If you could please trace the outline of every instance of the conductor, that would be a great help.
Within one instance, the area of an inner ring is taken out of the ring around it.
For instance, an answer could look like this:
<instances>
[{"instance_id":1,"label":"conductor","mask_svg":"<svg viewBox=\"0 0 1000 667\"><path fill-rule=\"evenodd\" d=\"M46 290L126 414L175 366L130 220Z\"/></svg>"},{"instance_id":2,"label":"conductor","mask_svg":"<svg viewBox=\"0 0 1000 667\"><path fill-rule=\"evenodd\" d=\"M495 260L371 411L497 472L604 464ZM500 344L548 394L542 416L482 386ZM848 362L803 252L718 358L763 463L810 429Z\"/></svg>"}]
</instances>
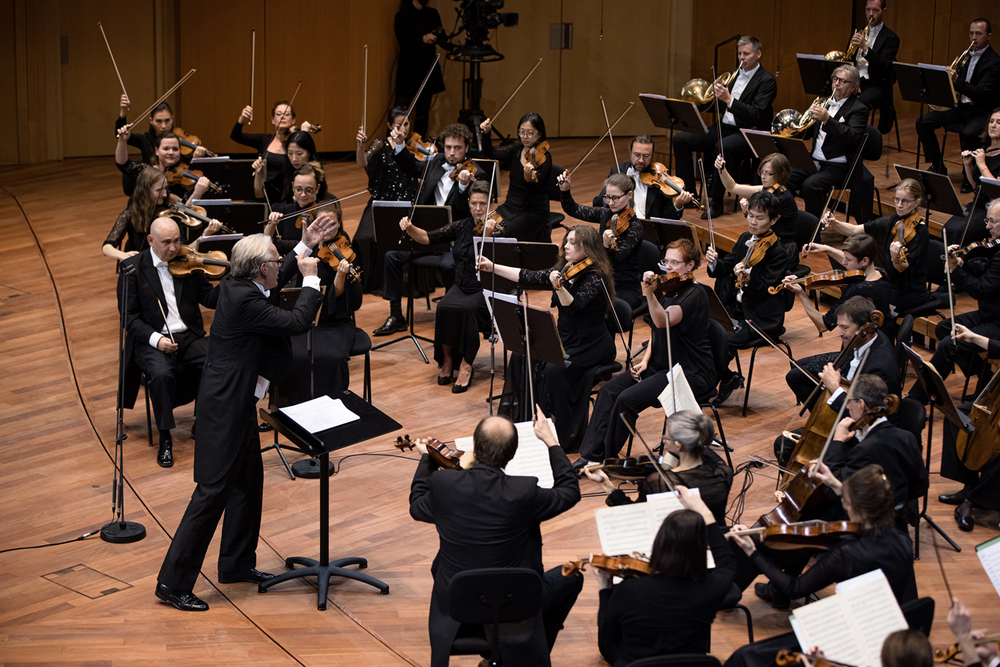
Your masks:
<instances>
[{"instance_id":1,"label":"conductor","mask_svg":"<svg viewBox=\"0 0 1000 667\"><path fill-rule=\"evenodd\" d=\"M306 332L322 301L316 260L304 252L296 258L304 285L294 310L286 311L268 301L269 291L277 286L282 260L270 238L259 233L240 240L233 248L230 274L222 279L198 399L200 423L196 437L194 476L197 485L159 571L156 597L182 611L206 611L209 605L192 592L208 548L221 516L225 512L218 565L219 583L260 583L274 576L256 570L256 549L260 530L263 476L258 429L254 411L257 401L263 398L270 382L281 382L291 368L292 354L289 336ZM323 234L333 222L328 216L320 216L307 232Z\"/></svg>"}]
</instances>

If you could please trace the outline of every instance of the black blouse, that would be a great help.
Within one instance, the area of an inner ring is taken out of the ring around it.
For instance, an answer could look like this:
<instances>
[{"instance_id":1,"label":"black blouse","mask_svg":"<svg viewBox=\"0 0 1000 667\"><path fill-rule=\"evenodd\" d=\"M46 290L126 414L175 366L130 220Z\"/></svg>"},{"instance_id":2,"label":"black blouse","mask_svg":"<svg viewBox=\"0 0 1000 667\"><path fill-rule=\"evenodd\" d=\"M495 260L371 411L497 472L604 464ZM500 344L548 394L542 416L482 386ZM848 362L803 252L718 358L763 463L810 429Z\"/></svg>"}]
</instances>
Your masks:
<instances>
[{"instance_id":1,"label":"black blouse","mask_svg":"<svg viewBox=\"0 0 1000 667\"><path fill-rule=\"evenodd\" d=\"M680 323L670 328L670 350L675 364L680 364L689 382L698 377L706 386L711 387L716 383L715 367L709 337L709 304L707 295L703 287L693 281L689 281L674 294L660 296L660 303L665 309L671 305L679 306L684 313ZM667 328L653 327L653 349L649 365L652 370L657 371L669 372L669 358L667 344Z\"/></svg>"},{"instance_id":2,"label":"black blouse","mask_svg":"<svg viewBox=\"0 0 1000 667\"><path fill-rule=\"evenodd\" d=\"M531 183L525 180L523 167L520 161L523 145L519 142L495 148L491 146L490 133L483 135L484 143L484 154L489 158L497 160L500 167L510 171L508 191L504 206L511 210L512 215L526 211L530 211L547 218L549 211L549 192L553 158L551 152L547 156L546 160L536 169L537 183Z\"/></svg>"},{"instance_id":3,"label":"black blouse","mask_svg":"<svg viewBox=\"0 0 1000 667\"><path fill-rule=\"evenodd\" d=\"M151 164L130 160L122 164L115 163L120 172L122 172L127 183L123 183L127 194L132 197L138 179L143 170L150 168L155 168ZM185 188L180 183L176 183L169 186L169 193L179 198L182 202L186 202L193 192L194 188Z\"/></svg>"},{"instance_id":4,"label":"black blouse","mask_svg":"<svg viewBox=\"0 0 1000 667\"><path fill-rule=\"evenodd\" d=\"M878 240L881 249L880 264L884 269L888 279L900 294L927 294L929 299L929 293L927 289L927 272L929 233L926 221L916 226L914 238L906 244L908 263L908 268L900 273L892 263L889 247L898 238L891 232L896 222L901 219L899 215L893 214L864 223L864 231Z\"/></svg>"},{"instance_id":5,"label":"black blouse","mask_svg":"<svg viewBox=\"0 0 1000 667\"><path fill-rule=\"evenodd\" d=\"M475 221L471 216L457 221L453 221L444 227L428 231L429 245L434 245L447 242L453 242L451 250L455 264L455 272L454 283L463 293L474 294L483 290L476 276L474 246L474 235Z\"/></svg>"},{"instance_id":6,"label":"black blouse","mask_svg":"<svg viewBox=\"0 0 1000 667\"><path fill-rule=\"evenodd\" d=\"M617 289L638 289L641 278L638 261L643 237L642 222L634 216L628 227L617 239L617 251L607 247L607 252L614 268L613 275ZM583 221L598 224L602 233L614 215L609 207L593 207L577 204L569 191L560 191L562 207L566 214Z\"/></svg>"},{"instance_id":7,"label":"black blouse","mask_svg":"<svg viewBox=\"0 0 1000 667\"><path fill-rule=\"evenodd\" d=\"M836 310L845 302L856 295L871 299L874 303L876 308L888 319L889 317L892 299L892 285L884 276L874 281L867 281L863 279L843 285L841 296L822 317L824 324L828 331L832 331L837 325Z\"/></svg>"},{"instance_id":8,"label":"black blouse","mask_svg":"<svg viewBox=\"0 0 1000 667\"><path fill-rule=\"evenodd\" d=\"M373 200L384 201L409 201L413 199L416 193L419 177L406 175L399 167L394 157L394 149L391 143L381 139L377 139L372 142L367 152L367 159L368 163L366 169L369 179L368 187Z\"/></svg>"},{"instance_id":9,"label":"black blouse","mask_svg":"<svg viewBox=\"0 0 1000 667\"><path fill-rule=\"evenodd\" d=\"M363 296L361 284L348 274L345 278L345 286L344 291L338 298L333 284L336 274L336 267L321 261L318 267L318 275L322 284L327 286L325 297L319 320L318 327L330 327L342 325L354 325L353 313L361 307Z\"/></svg>"},{"instance_id":10,"label":"black blouse","mask_svg":"<svg viewBox=\"0 0 1000 667\"><path fill-rule=\"evenodd\" d=\"M236 122L232 130L230 138L235 142L255 149L259 157L266 155L267 174L265 184L268 197L271 201L279 201L283 192L284 184L284 166L287 158L285 154L271 152L267 150L275 135L271 133L267 134L247 134L243 132L243 124Z\"/></svg>"},{"instance_id":11,"label":"black blouse","mask_svg":"<svg viewBox=\"0 0 1000 667\"><path fill-rule=\"evenodd\" d=\"M783 186L778 186L781 191L770 190L778 197L778 213L780 218L771 226L782 242L796 242L797 236L798 212L798 207L794 196L791 191Z\"/></svg>"},{"instance_id":12,"label":"black blouse","mask_svg":"<svg viewBox=\"0 0 1000 667\"><path fill-rule=\"evenodd\" d=\"M130 209L126 208L119 215L111 231L102 244L102 245L110 245L116 248L120 245L122 241L127 235L128 239L122 249L125 252L140 252L149 247L146 233L140 233L133 223Z\"/></svg>"},{"instance_id":13,"label":"black blouse","mask_svg":"<svg viewBox=\"0 0 1000 667\"><path fill-rule=\"evenodd\" d=\"M155 154L155 136L151 128L149 131L139 134L135 133L131 133L126 143L140 150L142 157L142 162L149 164ZM127 119L120 116L116 118L115 125L116 132L127 124Z\"/></svg>"},{"instance_id":14,"label":"black blouse","mask_svg":"<svg viewBox=\"0 0 1000 667\"><path fill-rule=\"evenodd\" d=\"M576 350L591 346L595 339L611 336L604 319L608 304L602 277L596 270L588 269L569 282L567 288L574 298L570 305L564 306L559 302L557 294L553 291L552 306L557 308L559 316L557 326L565 351L569 354ZM544 287L551 286L549 275L553 269L534 270L520 269L519 282L528 286Z\"/></svg>"}]
</instances>

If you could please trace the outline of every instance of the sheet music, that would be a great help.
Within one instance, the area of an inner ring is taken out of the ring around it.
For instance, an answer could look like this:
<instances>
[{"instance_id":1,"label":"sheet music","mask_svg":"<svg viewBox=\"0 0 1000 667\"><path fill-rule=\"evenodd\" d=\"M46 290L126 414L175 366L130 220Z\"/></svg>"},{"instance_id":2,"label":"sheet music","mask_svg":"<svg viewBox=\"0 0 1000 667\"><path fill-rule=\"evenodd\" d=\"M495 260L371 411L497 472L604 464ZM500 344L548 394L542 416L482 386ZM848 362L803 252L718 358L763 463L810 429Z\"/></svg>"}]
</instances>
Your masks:
<instances>
[{"instance_id":1,"label":"sheet music","mask_svg":"<svg viewBox=\"0 0 1000 667\"><path fill-rule=\"evenodd\" d=\"M280 408L280 410L310 433L315 433L329 429L348 423L359 420L359 416L347 408L341 399L333 399L329 396L325 395L296 405Z\"/></svg>"},{"instance_id":2,"label":"sheet music","mask_svg":"<svg viewBox=\"0 0 1000 667\"><path fill-rule=\"evenodd\" d=\"M886 637L893 632L907 629L908 625L882 569L878 569L837 585L837 594L845 599L853 622L857 624L863 644L876 660L875 664L880 664L881 647Z\"/></svg>"},{"instance_id":3,"label":"sheet music","mask_svg":"<svg viewBox=\"0 0 1000 667\"><path fill-rule=\"evenodd\" d=\"M518 435L518 446L513 459L509 462L504 470L506 474L514 476L527 476L534 477L538 480L537 485L541 488L552 488L554 484L554 478L549 457L548 447L534 433L532 422L522 422L514 425ZM455 438L455 449L464 452L473 450L473 436ZM551 418L547 418L548 423L554 435L555 428Z\"/></svg>"},{"instance_id":4,"label":"sheet music","mask_svg":"<svg viewBox=\"0 0 1000 667\"><path fill-rule=\"evenodd\" d=\"M917 63L917 67L924 69L940 71L945 72L947 71L947 66L934 64L922 63Z\"/></svg>"},{"instance_id":5,"label":"sheet music","mask_svg":"<svg viewBox=\"0 0 1000 667\"><path fill-rule=\"evenodd\" d=\"M661 405L667 417L673 414L675 405L674 397L676 393L676 411L682 411L686 410L700 413L701 409L686 379L683 369L679 364L675 364L668 376L669 382L658 397Z\"/></svg>"},{"instance_id":6,"label":"sheet music","mask_svg":"<svg viewBox=\"0 0 1000 667\"><path fill-rule=\"evenodd\" d=\"M373 202L373 208L410 208L413 204L408 201L399 201L377 200Z\"/></svg>"},{"instance_id":7,"label":"sheet music","mask_svg":"<svg viewBox=\"0 0 1000 667\"><path fill-rule=\"evenodd\" d=\"M859 667L871 667L880 666L880 654L876 655L874 663L854 634L851 620L846 609L835 595L795 610L795 614L792 618L792 627L799 642L802 652L808 652L814 647L819 647L828 659Z\"/></svg>"},{"instance_id":8,"label":"sheet music","mask_svg":"<svg viewBox=\"0 0 1000 667\"><path fill-rule=\"evenodd\" d=\"M194 199L191 203L192 206L207 206L223 205L227 206L233 203L231 199Z\"/></svg>"},{"instance_id":9,"label":"sheet music","mask_svg":"<svg viewBox=\"0 0 1000 667\"><path fill-rule=\"evenodd\" d=\"M976 546L976 552L985 571L998 594L1000 594L1000 537L998 537Z\"/></svg>"},{"instance_id":10,"label":"sheet music","mask_svg":"<svg viewBox=\"0 0 1000 667\"><path fill-rule=\"evenodd\" d=\"M215 241L237 241L243 238L245 236L240 233L235 233L233 234L218 234L202 237L202 242Z\"/></svg>"},{"instance_id":11,"label":"sheet music","mask_svg":"<svg viewBox=\"0 0 1000 667\"><path fill-rule=\"evenodd\" d=\"M684 508L675 491L648 495L646 502L596 509L595 515L602 551L606 555L630 555L634 552L642 553L647 559L651 554L656 535L664 519L670 514ZM716 566L710 550L707 550L707 566L712 569ZM700 495L698 488L692 488L693 492Z\"/></svg>"},{"instance_id":12,"label":"sheet music","mask_svg":"<svg viewBox=\"0 0 1000 667\"><path fill-rule=\"evenodd\" d=\"M826 59L824 55L814 54L808 54L796 53L796 58L799 59L825 61Z\"/></svg>"}]
</instances>

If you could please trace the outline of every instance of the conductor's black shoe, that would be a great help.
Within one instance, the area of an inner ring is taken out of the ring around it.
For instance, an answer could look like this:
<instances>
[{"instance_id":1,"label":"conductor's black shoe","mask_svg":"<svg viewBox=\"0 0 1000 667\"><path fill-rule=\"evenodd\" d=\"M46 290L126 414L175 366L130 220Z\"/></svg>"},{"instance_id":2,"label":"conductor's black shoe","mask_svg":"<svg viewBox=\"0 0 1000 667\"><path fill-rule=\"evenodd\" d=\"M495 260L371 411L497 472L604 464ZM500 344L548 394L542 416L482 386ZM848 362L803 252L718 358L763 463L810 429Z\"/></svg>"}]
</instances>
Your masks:
<instances>
[{"instance_id":1,"label":"conductor's black shoe","mask_svg":"<svg viewBox=\"0 0 1000 667\"><path fill-rule=\"evenodd\" d=\"M768 583L757 583L754 587L754 592L758 597L767 602L774 608L778 610L787 610L790 606L790 600L775 589L772 584Z\"/></svg>"},{"instance_id":2,"label":"conductor's black shoe","mask_svg":"<svg viewBox=\"0 0 1000 667\"><path fill-rule=\"evenodd\" d=\"M405 318L392 315L390 315L382 326L373 331L374 335L379 336L391 335L391 334L404 331L407 329L407 322Z\"/></svg>"},{"instance_id":3,"label":"conductor's black shoe","mask_svg":"<svg viewBox=\"0 0 1000 667\"><path fill-rule=\"evenodd\" d=\"M251 569L244 572L230 573L219 573L218 580L221 584L241 583L243 582L257 584L263 583L273 578L275 575L267 573L261 572L255 569Z\"/></svg>"},{"instance_id":4,"label":"conductor's black shoe","mask_svg":"<svg viewBox=\"0 0 1000 667\"><path fill-rule=\"evenodd\" d=\"M156 597L182 611L208 611L209 605L189 591L180 591L158 583L155 592Z\"/></svg>"},{"instance_id":5,"label":"conductor's black shoe","mask_svg":"<svg viewBox=\"0 0 1000 667\"><path fill-rule=\"evenodd\" d=\"M954 515L959 528L962 532L972 532L975 524L971 516L971 503L967 505L963 505L956 508ZM963 514L962 509L965 508L970 514Z\"/></svg>"},{"instance_id":6,"label":"conductor's black shoe","mask_svg":"<svg viewBox=\"0 0 1000 667\"><path fill-rule=\"evenodd\" d=\"M172 439L163 439L161 438L157 458L157 462L160 467L168 468L173 466L174 462L172 451Z\"/></svg>"},{"instance_id":7,"label":"conductor's black shoe","mask_svg":"<svg viewBox=\"0 0 1000 667\"><path fill-rule=\"evenodd\" d=\"M949 494L943 494L939 495L938 499L940 503L950 505L961 505L968 497L969 491L964 488L956 492Z\"/></svg>"},{"instance_id":8,"label":"conductor's black shoe","mask_svg":"<svg viewBox=\"0 0 1000 667\"><path fill-rule=\"evenodd\" d=\"M720 383L717 397L714 399L713 404L719 406L723 404L737 388L743 387L745 382L744 377L734 372L728 379Z\"/></svg>"}]
</instances>

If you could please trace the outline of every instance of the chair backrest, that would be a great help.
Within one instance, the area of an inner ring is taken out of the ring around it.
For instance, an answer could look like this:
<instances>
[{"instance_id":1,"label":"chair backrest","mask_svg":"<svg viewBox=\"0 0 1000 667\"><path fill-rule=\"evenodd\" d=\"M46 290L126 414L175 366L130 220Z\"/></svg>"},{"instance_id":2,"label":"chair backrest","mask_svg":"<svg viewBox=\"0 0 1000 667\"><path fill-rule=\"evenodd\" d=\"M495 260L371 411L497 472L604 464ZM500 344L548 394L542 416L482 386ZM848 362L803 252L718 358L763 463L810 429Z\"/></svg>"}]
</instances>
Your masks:
<instances>
[{"instance_id":1,"label":"chair backrest","mask_svg":"<svg viewBox=\"0 0 1000 667\"><path fill-rule=\"evenodd\" d=\"M485 568L462 571L451 580L448 591L449 613L452 619L461 623L509 623L522 621L537 615L541 608L542 583L540 575L536 571L526 568Z\"/></svg>"},{"instance_id":2,"label":"chair backrest","mask_svg":"<svg viewBox=\"0 0 1000 667\"><path fill-rule=\"evenodd\" d=\"M709 324L709 340L717 377L722 378L729 366L728 351L728 341L726 331L722 324L711 318Z\"/></svg>"},{"instance_id":3,"label":"chair backrest","mask_svg":"<svg viewBox=\"0 0 1000 667\"><path fill-rule=\"evenodd\" d=\"M910 345L911 341L914 322L914 315L906 315L903 319L896 333L895 351L900 370L900 377L905 379L906 375L906 370L908 358L902 345Z\"/></svg>"},{"instance_id":4,"label":"chair backrest","mask_svg":"<svg viewBox=\"0 0 1000 667\"><path fill-rule=\"evenodd\" d=\"M910 629L922 632L925 636L929 636L933 622L935 607L935 602L933 598L929 597L924 597L916 600L912 600L901 605L901 610L905 618Z\"/></svg>"},{"instance_id":5,"label":"chair backrest","mask_svg":"<svg viewBox=\"0 0 1000 667\"><path fill-rule=\"evenodd\" d=\"M880 159L882 155L883 145L883 138L878 129L870 125L866 125L866 130L868 138L862 153L862 159L866 161L876 161Z\"/></svg>"},{"instance_id":6,"label":"chair backrest","mask_svg":"<svg viewBox=\"0 0 1000 667\"><path fill-rule=\"evenodd\" d=\"M927 413L925 408L920 402L915 399L907 398L902 398L896 415L895 422L899 428L908 431L913 434L918 444L920 444L922 439L922 432L925 426L927 419Z\"/></svg>"},{"instance_id":7,"label":"chair backrest","mask_svg":"<svg viewBox=\"0 0 1000 667\"><path fill-rule=\"evenodd\" d=\"M622 328L622 332L626 333L633 320L632 309L628 303L615 296L614 311L617 316L617 321L612 313L607 311L605 319L606 325L609 331L617 342L619 339L619 323Z\"/></svg>"},{"instance_id":8,"label":"chair backrest","mask_svg":"<svg viewBox=\"0 0 1000 667\"><path fill-rule=\"evenodd\" d=\"M638 266L641 275L647 271L657 272L660 260L660 252L658 247L650 241L644 239L641 244L638 257Z\"/></svg>"},{"instance_id":9,"label":"chair backrest","mask_svg":"<svg viewBox=\"0 0 1000 667\"><path fill-rule=\"evenodd\" d=\"M715 656L700 654L675 654L677 655L660 656L656 656L644 658L632 662L626 667L676 667L680 666L691 667L721 667L720 661Z\"/></svg>"},{"instance_id":10,"label":"chair backrest","mask_svg":"<svg viewBox=\"0 0 1000 667\"><path fill-rule=\"evenodd\" d=\"M550 201L560 201L561 198L557 180L558 176L566 170L559 166L553 164L550 174L549 191L548 197Z\"/></svg>"}]
</instances>

